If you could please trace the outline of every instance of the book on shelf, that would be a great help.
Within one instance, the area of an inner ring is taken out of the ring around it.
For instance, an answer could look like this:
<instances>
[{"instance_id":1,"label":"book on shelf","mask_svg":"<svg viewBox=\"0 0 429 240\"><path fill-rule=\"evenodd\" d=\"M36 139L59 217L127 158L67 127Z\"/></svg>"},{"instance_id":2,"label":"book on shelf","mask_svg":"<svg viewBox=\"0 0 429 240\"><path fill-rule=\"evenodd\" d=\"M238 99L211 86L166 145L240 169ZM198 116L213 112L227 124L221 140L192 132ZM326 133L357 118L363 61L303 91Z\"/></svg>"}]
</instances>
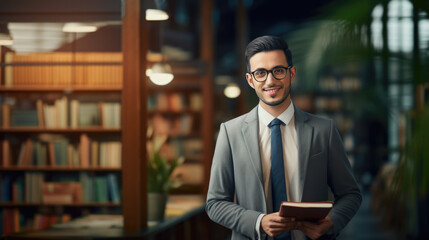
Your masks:
<instances>
[{"instance_id":1,"label":"book on shelf","mask_svg":"<svg viewBox=\"0 0 429 240\"><path fill-rule=\"evenodd\" d=\"M69 143L68 139L58 139L53 142L54 146L55 154L55 161L57 166L68 166L68 161L67 156L68 158L67 152Z\"/></svg>"},{"instance_id":2,"label":"book on shelf","mask_svg":"<svg viewBox=\"0 0 429 240\"><path fill-rule=\"evenodd\" d=\"M3 139L2 142L2 166L5 167L9 167L11 164L11 156L10 152L11 150L10 143L7 139Z\"/></svg>"},{"instance_id":3,"label":"book on shelf","mask_svg":"<svg viewBox=\"0 0 429 240\"><path fill-rule=\"evenodd\" d=\"M15 142L13 145L10 140L6 139L2 140L2 150L3 160L0 162L2 167L40 166L61 167L81 167L85 168L90 167L121 167L121 159L122 143L119 141L113 141L108 138L99 140L90 138L87 134L81 134L79 138L80 142L70 142L70 140L62 135L52 134L40 134L35 137L29 138L22 142L16 143L16 138L11 140ZM12 159L12 155L17 157Z\"/></svg>"},{"instance_id":4,"label":"book on shelf","mask_svg":"<svg viewBox=\"0 0 429 240\"><path fill-rule=\"evenodd\" d=\"M95 176L95 181L94 179L95 185L95 198L96 202L107 202L109 201L108 184L107 178L104 176Z\"/></svg>"},{"instance_id":5,"label":"book on shelf","mask_svg":"<svg viewBox=\"0 0 429 240\"><path fill-rule=\"evenodd\" d=\"M20 222L22 214L20 212L18 208L7 208L3 209L0 209L0 224L0 234L5 235L6 235L21 231L21 226Z\"/></svg>"},{"instance_id":6,"label":"book on shelf","mask_svg":"<svg viewBox=\"0 0 429 240\"><path fill-rule=\"evenodd\" d=\"M311 202L297 202L283 201L280 206L279 215L285 217L294 217L298 221L312 221L324 219L328 214L333 206L333 201Z\"/></svg>"},{"instance_id":7,"label":"book on shelf","mask_svg":"<svg viewBox=\"0 0 429 240\"><path fill-rule=\"evenodd\" d=\"M74 99L70 101L70 127L73 128L77 128L79 125L79 117L78 119L79 113L79 101L75 99Z\"/></svg>"},{"instance_id":8,"label":"book on shelf","mask_svg":"<svg viewBox=\"0 0 429 240\"><path fill-rule=\"evenodd\" d=\"M39 125L40 127L55 128L64 128L68 127L68 99L65 95L63 97L54 101L53 104L45 103L40 99L36 100L37 109L38 113L39 119L44 120Z\"/></svg>"},{"instance_id":9,"label":"book on shelf","mask_svg":"<svg viewBox=\"0 0 429 240\"><path fill-rule=\"evenodd\" d=\"M6 202L11 202L12 200L12 190L13 180L11 176L5 174L1 179L1 201L5 203Z\"/></svg>"},{"instance_id":10,"label":"book on shelf","mask_svg":"<svg viewBox=\"0 0 429 240\"><path fill-rule=\"evenodd\" d=\"M121 203L121 198L120 182L117 173L111 173L100 175L94 175L88 172L79 172L78 175L50 176L49 180L45 180L45 174L37 172L27 172L22 175L13 177L7 174L3 175L0 179L1 198L0 202L5 203L24 203L47 204L65 204L88 203Z\"/></svg>"},{"instance_id":11,"label":"book on shelf","mask_svg":"<svg viewBox=\"0 0 429 240\"><path fill-rule=\"evenodd\" d=\"M85 203L95 202L94 185L94 180L93 176L89 175L91 174L87 172L80 172L79 175L79 181L81 185L82 193L82 202Z\"/></svg>"},{"instance_id":12,"label":"book on shelf","mask_svg":"<svg viewBox=\"0 0 429 240\"><path fill-rule=\"evenodd\" d=\"M9 104L3 103L2 106L2 119L3 127L24 127L28 126L52 128L66 128L69 126L72 128L101 126L106 128L113 127L121 127L121 102L84 102L74 99L69 102L68 97L64 96L51 102L45 102L41 99L34 100L34 103L24 103L25 107L15 106L11 107ZM26 106L30 104L34 104L34 107L30 106Z\"/></svg>"},{"instance_id":13,"label":"book on shelf","mask_svg":"<svg viewBox=\"0 0 429 240\"><path fill-rule=\"evenodd\" d=\"M18 159L17 166L29 166L33 165L33 142L29 137L26 141L21 144L21 147Z\"/></svg>"},{"instance_id":14,"label":"book on shelf","mask_svg":"<svg viewBox=\"0 0 429 240\"><path fill-rule=\"evenodd\" d=\"M203 105L202 94L200 93L193 93L191 94L190 95L189 108L194 111L200 111L202 109Z\"/></svg>"},{"instance_id":15,"label":"book on shelf","mask_svg":"<svg viewBox=\"0 0 429 240\"><path fill-rule=\"evenodd\" d=\"M67 151L68 167L76 167L80 166L79 152L78 147L76 144L69 144L67 147Z\"/></svg>"},{"instance_id":16,"label":"book on shelf","mask_svg":"<svg viewBox=\"0 0 429 240\"><path fill-rule=\"evenodd\" d=\"M40 141L35 141L34 144L34 155L35 161L33 161L36 166L47 166L48 164L48 148L47 144L43 143Z\"/></svg>"},{"instance_id":17,"label":"book on shelf","mask_svg":"<svg viewBox=\"0 0 429 240\"><path fill-rule=\"evenodd\" d=\"M2 106L2 119L3 127L8 128L6 127L10 127L10 122L11 108L9 104L3 103Z\"/></svg>"},{"instance_id":18,"label":"book on shelf","mask_svg":"<svg viewBox=\"0 0 429 240\"><path fill-rule=\"evenodd\" d=\"M147 101L147 109L148 111L152 111L156 109L157 108L156 103L157 105L156 96L154 94L150 94L149 96L148 94Z\"/></svg>"},{"instance_id":19,"label":"book on shelf","mask_svg":"<svg viewBox=\"0 0 429 240\"><path fill-rule=\"evenodd\" d=\"M99 162L101 161L100 159L99 152L100 154L99 148L100 150L100 145L98 141L92 140L91 141L91 146L90 155L91 153L90 160L90 164L92 167L96 167L100 166Z\"/></svg>"},{"instance_id":20,"label":"book on shelf","mask_svg":"<svg viewBox=\"0 0 429 240\"><path fill-rule=\"evenodd\" d=\"M188 159L202 159L203 153L203 142L201 139L197 138L190 138L186 139L180 138L170 138L172 139L168 143L164 144L166 149L161 149L164 151L162 152L167 152L167 154L172 156L165 156L168 158L176 157L180 156L184 156Z\"/></svg>"},{"instance_id":21,"label":"book on shelf","mask_svg":"<svg viewBox=\"0 0 429 240\"><path fill-rule=\"evenodd\" d=\"M33 226L32 230L40 230L49 228L59 223L63 223L67 222L71 220L71 215L69 214L57 214L59 213L51 214L43 214L37 213L34 215Z\"/></svg>"},{"instance_id":22,"label":"book on shelf","mask_svg":"<svg viewBox=\"0 0 429 240\"><path fill-rule=\"evenodd\" d=\"M101 118L102 126L106 128L113 127L120 127L121 125L121 103L115 102L102 102L101 105L101 113L102 111Z\"/></svg>"},{"instance_id":23,"label":"book on shelf","mask_svg":"<svg viewBox=\"0 0 429 240\"><path fill-rule=\"evenodd\" d=\"M23 53L7 52L5 55L5 63L8 63L5 67L5 87L20 86L57 86L61 87L80 86L122 86L122 52L106 52L102 53L96 52L82 52L78 53L64 52L38 53ZM15 63L26 63L26 65L12 65ZM76 62L88 63L84 64L72 65ZM116 64L98 64L100 63L118 63ZM41 62L48 63L44 65L40 65Z\"/></svg>"},{"instance_id":24,"label":"book on shelf","mask_svg":"<svg viewBox=\"0 0 429 240\"><path fill-rule=\"evenodd\" d=\"M116 214L90 214L85 216L73 219L73 220L59 224L53 225L53 229L57 230L58 229L63 229L79 231L79 229L98 229L119 228L123 228L123 216Z\"/></svg>"},{"instance_id":25,"label":"book on shelf","mask_svg":"<svg viewBox=\"0 0 429 240\"><path fill-rule=\"evenodd\" d=\"M155 98L156 100L156 110L163 111L168 111L169 109L169 102L167 94L163 93L157 93Z\"/></svg>"},{"instance_id":26,"label":"book on shelf","mask_svg":"<svg viewBox=\"0 0 429 240\"><path fill-rule=\"evenodd\" d=\"M180 93L172 93L168 95L168 100L169 110L173 111L174 112L179 112L185 110L187 104L186 103L185 97L184 94Z\"/></svg>"},{"instance_id":27,"label":"book on shelf","mask_svg":"<svg viewBox=\"0 0 429 240\"><path fill-rule=\"evenodd\" d=\"M35 126L35 127L39 126L38 118L38 114L36 109L11 109L10 118L10 126L15 127Z\"/></svg>"},{"instance_id":28,"label":"book on shelf","mask_svg":"<svg viewBox=\"0 0 429 240\"><path fill-rule=\"evenodd\" d=\"M183 182L183 184L190 185L199 185L203 183L204 179L204 172L203 165L198 163L186 163L176 167L176 168L172 174L173 177L181 179Z\"/></svg>"},{"instance_id":29,"label":"book on shelf","mask_svg":"<svg viewBox=\"0 0 429 240\"><path fill-rule=\"evenodd\" d=\"M100 126L100 110L99 103L93 102L81 102L79 103L78 112L78 121L79 127L87 127Z\"/></svg>"},{"instance_id":30,"label":"book on shelf","mask_svg":"<svg viewBox=\"0 0 429 240\"><path fill-rule=\"evenodd\" d=\"M171 131L171 135L186 135L191 133L192 132L193 124L193 117L189 114L184 114L179 117L173 120L172 128Z\"/></svg>"},{"instance_id":31,"label":"book on shelf","mask_svg":"<svg viewBox=\"0 0 429 240\"><path fill-rule=\"evenodd\" d=\"M118 179L117 175L111 173L107 175L107 180L108 184L109 194L111 202L116 203L120 203L121 201L120 196L120 192L119 188Z\"/></svg>"},{"instance_id":32,"label":"book on shelf","mask_svg":"<svg viewBox=\"0 0 429 240\"><path fill-rule=\"evenodd\" d=\"M12 202L17 203L23 203L25 200L24 192L25 192L24 180L23 177L17 177L13 183L12 186Z\"/></svg>"},{"instance_id":33,"label":"book on shelf","mask_svg":"<svg viewBox=\"0 0 429 240\"><path fill-rule=\"evenodd\" d=\"M44 204L63 204L82 203L82 190L81 186L79 182L44 182L42 188L43 192L42 193L42 199Z\"/></svg>"},{"instance_id":34,"label":"book on shelf","mask_svg":"<svg viewBox=\"0 0 429 240\"><path fill-rule=\"evenodd\" d=\"M81 134L80 137L79 152L80 150L80 166L83 167L89 167L90 165L90 150L91 152L90 146L91 142L90 139L87 134Z\"/></svg>"},{"instance_id":35,"label":"book on shelf","mask_svg":"<svg viewBox=\"0 0 429 240\"><path fill-rule=\"evenodd\" d=\"M44 180L44 174L39 172L27 172L24 174L25 182L25 192L24 194L26 203L41 203L42 201L42 187Z\"/></svg>"},{"instance_id":36,"label":"book on shelf","mask_svg":"<svg viewBox=\"0 0 429 240\"><path fill-rule=\"evenodd\" d=\"M13 84L13 67L9 65L6 65L4 68L4 75L5 87L11 87ZM13 61L13 54L6 53L4 57L5 59L5 63L12 63Z\"/></svg>"},{"instance_id":37,"label":"book on shelf","mask_svg":"<svg viewBox=\"0 0 429 240\"><path fill-rule=\"evenodd\" d=\"M100 175L96 176L92 175L87 172L80 172L79 175L79 181L81 186L82 192L82 202L87 203L95 202L102 203L110 202L115 203L121 203L121 197L119 179L116 173L111 173L104 175Z\"/></svg>"},{"instance_id":38,"label":"book on shelf","mask_svg":"<svg viewBox=\"0 0 429 240\"><path fill-rule=\"evenodd\" d=\"M18 208L2 208L0 211L0 235L6 235L22 231L26 231L39 230L49 228L55 224L64 223L71 221L71 215L66 213L53 212L49 213L36 213L31 217L27 217L28 214Z\"/></svg>"},{"instance_id":39,"label":"book on shelf","mask_svg":"<svg viewBox=\"0 0 429 240\"><path fill-rule=\"evenodd\" d=\"M66 96L64 96L60 99L55 100L55 109L56 115L55 113L56 121L56 126L61 128L65 128L68 127L68 100Z\"/></svg>"},{"instance_id":40,"label":"book on shelf","mask_svg":"<svg viewBox=\"0 0 429 240\"><path fill-rule=\"evenodd\" d=\"M122 143L119 141L110 141L108 142L101 142L99 145L99 152L100 150L99 159L99 165L103 167L120 167L121 165L121 161Z\"/></svg>"}]
</instances>

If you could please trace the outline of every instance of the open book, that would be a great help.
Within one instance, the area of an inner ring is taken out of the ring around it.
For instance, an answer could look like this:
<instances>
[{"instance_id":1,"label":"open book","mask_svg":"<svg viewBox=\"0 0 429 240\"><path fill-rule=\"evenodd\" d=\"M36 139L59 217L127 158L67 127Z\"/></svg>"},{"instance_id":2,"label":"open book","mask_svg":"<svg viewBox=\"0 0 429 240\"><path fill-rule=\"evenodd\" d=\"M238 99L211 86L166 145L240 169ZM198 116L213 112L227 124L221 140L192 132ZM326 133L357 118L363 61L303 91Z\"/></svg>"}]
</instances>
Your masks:
<instances>
[{"instance_id":1,"label":"open book","mask_svg":"<svg viewBox=\"0 0 429 240\"><path fill-rule=\"evenodd\" d=\"M333 201L313 202L297 202L283 201L280 206L279 215L285 217L294 217L298 222L303 220L308 221L319 220L325 218L333 206Z\"/></svg>"}]
</instances>

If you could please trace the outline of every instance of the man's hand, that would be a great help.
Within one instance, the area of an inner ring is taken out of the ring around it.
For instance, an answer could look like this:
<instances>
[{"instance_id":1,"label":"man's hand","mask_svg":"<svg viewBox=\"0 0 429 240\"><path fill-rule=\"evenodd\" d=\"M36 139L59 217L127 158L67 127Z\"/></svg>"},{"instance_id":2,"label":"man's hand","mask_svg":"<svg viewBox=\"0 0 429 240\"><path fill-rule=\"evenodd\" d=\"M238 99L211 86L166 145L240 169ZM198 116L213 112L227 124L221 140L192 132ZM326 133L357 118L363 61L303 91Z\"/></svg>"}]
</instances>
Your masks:
<instances>
[{"instance_id":1,"label":"man's hand","mask_svg":"<svg viewBox=\"0 0 429 240\"><path fill-rule=\"evenodd\" d=\"M278 212L274 213L272 213L264 216L261 221L261 227L263 231L271 237L277 236L286 231L292 230L296 229L296 223L294 218L287 218L279 216Z\"/></svg>"},{"instance_id":2,"label":"man's hand","mask_svg":"<svg viewBox=\"0 0 429 240\"><path fill-rule=\"evenodd\" d=\"M329 231L333 226L333 224L329 217L325 217L327 218L323 219L316 223L314 222L303 221L297 222L297 228L300 230L307 236L314 240L320 237Z\"/></svg>"}]
</instances>

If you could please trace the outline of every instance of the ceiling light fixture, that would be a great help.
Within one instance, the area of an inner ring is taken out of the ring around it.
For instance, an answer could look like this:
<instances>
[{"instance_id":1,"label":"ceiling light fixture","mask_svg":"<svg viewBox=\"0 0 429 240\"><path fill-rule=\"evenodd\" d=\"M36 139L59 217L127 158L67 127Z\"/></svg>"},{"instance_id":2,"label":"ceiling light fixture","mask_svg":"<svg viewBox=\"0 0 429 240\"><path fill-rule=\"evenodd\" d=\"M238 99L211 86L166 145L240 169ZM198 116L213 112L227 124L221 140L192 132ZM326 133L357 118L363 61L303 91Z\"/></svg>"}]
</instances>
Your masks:
<instances>
[{"instance_id":1,"label":"ceiling light fixture","mask_svg":"<svg viewBox=\"0 0 429 240\"><path fill-rule=\"evenodd\" d=\"M155 63L152 67L152 68L147 70L145 74L149 76L149 78L154 84L159 85L166 85L170 83L173 80L174 76L172 72L172 69L170 65L166 63Z\"/></svg>"},{"instance_id":2,"label":"ceiling light fixture","mask_svg":"<svg viewBox=\"0 0 429 240\"><path fill-rule=\"evenodd\" d=\"M157 9L147 9L146 12L146 20L149 21L160 21L167 20L169 19L169 15L165 11Z\"/></svg>"},{"instance_id":3,"label":"ceiling light fixture","mask_svg":"<svg viewBox=\"0 0 429 240\"><path fill-rule=\"evenodd\" d=\"M94 32L97 30L97 26L87 24L83 23L65 23L62 29L63 32Z\"/></svg>"},{"instance_id":4,"label":"ceiling light fixture","mask_svg":"<svg viewBox=\"0 0 429 240\"><path fill-rule=\"evenodd\" d=\"M239 87L236 83L229 83L224 90L224 95L229 98L233 99L238 97L241 93L241 91Z\"/></svg>"},{"instance_id":5,"label":"ceiling light fixture","mask_svg":"<svg viewBox=\"0 0 429 240\"><path fill-rule=\"evenodd\" d=\"M14 42L11 36L7 34L0 33L0 45L7 46L13 45Z\"/></svg>"},{"instance_id":6,"label":"ceiling light fixture","mask_svg":"<svg viewBox=\"0 0 429 240\"><path fill-rule=\"evenodd\" d=\"M13 45L13 41L12 36L11 36L9 31L8 26L7 24L0 24L0 45Z\"/></svg>"}]
</instances>

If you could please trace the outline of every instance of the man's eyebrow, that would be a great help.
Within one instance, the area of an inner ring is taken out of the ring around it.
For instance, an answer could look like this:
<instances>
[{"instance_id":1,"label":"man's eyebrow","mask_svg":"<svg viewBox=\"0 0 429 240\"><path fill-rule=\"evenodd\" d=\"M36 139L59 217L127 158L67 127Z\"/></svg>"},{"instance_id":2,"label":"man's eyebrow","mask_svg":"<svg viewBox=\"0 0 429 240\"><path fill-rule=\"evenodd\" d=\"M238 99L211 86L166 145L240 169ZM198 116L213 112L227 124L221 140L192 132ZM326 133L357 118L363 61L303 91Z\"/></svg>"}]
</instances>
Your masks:
<instances>
[{"instance_id":1,"label":"man's eyebrow","mask_svg":"<svg viewBox=\"0 0 429 240\"><path fill-rule=\"evenodd\" d=\"M287 67L282 65L278 65L272 68L272 69L280 67L285 67L285 68Z\"/></svg>"},{"instance_id":2,"label":"man's eyebrow","mask_svg":"<svg viewBox=\"0 0 429 240\"><path fill-rule=\"evenodd\" d=\"M286 67L282 65L278 65L276 66L275 66L271 69L270 70L280 67L285 67L286 69ZM262 70L268 70L264 68L258 68L253 71L251 72Z\"/></svg>"},{"instance_id":3,"label":"man's eyebrow","mask_svg":"<svg viewBox=\"0 0 429 240\"><path fill-rule=\"evenodd\" d=\"M266 70L268 69L263 68L258 68L253 71Z\"/></svg>"}]
</instances>

